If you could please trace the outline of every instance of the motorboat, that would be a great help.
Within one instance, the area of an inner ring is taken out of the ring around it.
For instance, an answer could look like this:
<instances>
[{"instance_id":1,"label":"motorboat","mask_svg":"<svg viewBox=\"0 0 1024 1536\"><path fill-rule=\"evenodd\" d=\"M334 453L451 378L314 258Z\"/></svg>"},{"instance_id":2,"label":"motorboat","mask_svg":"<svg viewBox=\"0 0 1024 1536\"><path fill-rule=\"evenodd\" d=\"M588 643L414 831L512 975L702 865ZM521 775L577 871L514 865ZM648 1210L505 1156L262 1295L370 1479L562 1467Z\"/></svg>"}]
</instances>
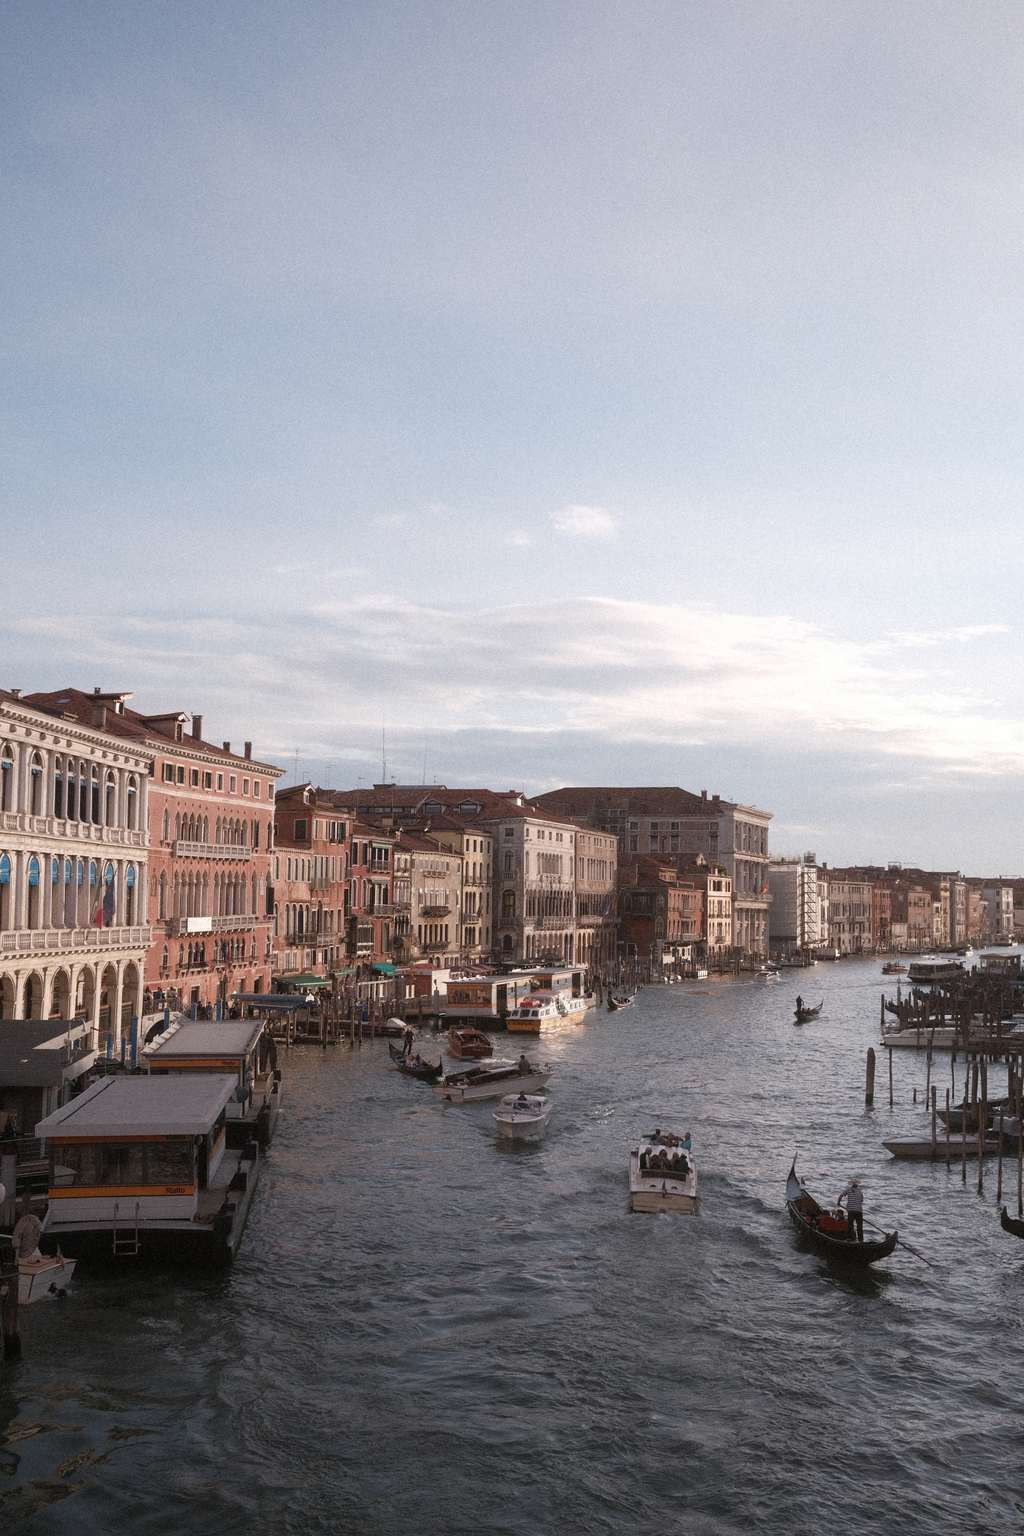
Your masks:
<instances>
[{"instance_id":1,"label":"motorboat","mask_svg":"<svg viewBox=\"0 0 1024 1536\"><path fill-rule=\"evenodd\" d=\"M19 1304L25 1305L47 1296L63 1295L69 1284L76 1266L76 1259L66 1259L59 1254L55 1256L45 1255L19 1260Z\"/></svg>"},{"instance_id":2,"label":"motorboat","mask_svg":"<svg viewBox=\"0 0 1024 1536\"><path fill-rule=\"evenodd\" d=\"M551 1075L550 1068L527 1062L524 1056L519 1063L487 1068L476 1066L463 1072L447 1074L432 1088L436 1097L451 1102L469 1102L503 1097L513 1088L531 1093L543 1086Z\"/></svg>"},{"instance_id":3,"label":"motorboat","mask_svg":"<svg viewBox=\"0 0 1024 1536\"><path fill-rule=\"evenodd\" d=\"M458 1058L476 1060L492 1056L494 1047L487 1035L477 1028L467 1025L451 1027L448 1032L448 1046L450 1053Z\"/></svg>"},{"instance_id":4,"label":"motorboat","mask_svg":"<svg viewBox=\"0 0 1024 1536\"><path fill-rule=\"evenodd\" d=\"M539 1139L546 1129L551 1115L552 1101L544 1096L520 1092L504 1096L492 1113L500 1135L515 1140L529 1141Z\"/></svg>"},{"instance_id":5,"label":"motorboat","mask_svg":"<svg viewBox=\"0 0 1024 1536\"><path fill-rule=\"evenodd\" d=\"M777 983L781 981L781 975L777 967L773 965L764 965L758 969L753 978L755 982L768 983Z\"/></svg>"},{"instance_id":6,"label":"motorboat","mask_svg":"<svg viewBox=\"0 0 1024 1536\"><path fill-rule=\"evenodd\" d=\"M539 1034L543 1024L560 1024L570 1022L582 1022L583 1014L578 1008L572 1014L565 1001L555 993L538 990L520 1000L519 1006L509 1012L506 1021L508 1032Z\"/></svg>"},{"instance_id":7,"label":"motorboat","mask_svg":"<svg viewBox=\"0 0 1024 1536\"><path fill-rule=\"evenodd\" d=\"M889 975L900 975L907 974L907 967L891 960L882 966L882 974Z\"/></svg>"},{"instance_id":8,"label":"motorboat","mask_svg":"<svg viewBox=\"0 0 1024 1536\"><path fill-rule=\"evenodd\" d=\"M695 1209L697 1186L696 1168L692 1153L679 1136L657 1130L641 1138L630 1154L629 1172L631 1207L635 1212L653 1213L669 1211L691 1214Z\"/></svg>"}]
</instances>

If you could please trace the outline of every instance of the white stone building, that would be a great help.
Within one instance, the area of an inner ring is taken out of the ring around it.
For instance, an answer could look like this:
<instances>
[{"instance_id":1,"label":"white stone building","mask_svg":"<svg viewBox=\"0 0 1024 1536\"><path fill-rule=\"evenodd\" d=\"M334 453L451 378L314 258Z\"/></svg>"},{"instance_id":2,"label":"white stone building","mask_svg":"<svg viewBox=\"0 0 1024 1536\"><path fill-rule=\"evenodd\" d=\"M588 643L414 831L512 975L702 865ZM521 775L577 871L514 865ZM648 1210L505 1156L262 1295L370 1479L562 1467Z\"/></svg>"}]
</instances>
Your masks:
<instances>
[{"instance_id":1,"label":"white stone building","mask_svg":"<svg viewBox=\"0 0 1024 1536\"><path fill-rule=\"evenodd\" d=\"M107 1030L120 1037L123 1021L141 1012L144 961L152 935L146 923L147 902L148 794L152 754L102 729L105 714L98 709L95 729L63 716L60 709L27 704L17 693L0 691L0 1019L87 1019L93 1028L92 1046L101 1046Z\"/></svg>"},{"instance_id":2,"label":"white stone building","mask_svg":"<svg viewBox=\"0 0 1024 1536\"><path fill-rule=\"evenodd\" d=\"M770 910L770 936L772 949L804 949L816 946L827 938L827 927L823 930L821 924L823 897L819 891L818 870L814 853L808 853L800 857L773 857L768 868L769 892L772 898Z\"/></svg>"}]
</instances>

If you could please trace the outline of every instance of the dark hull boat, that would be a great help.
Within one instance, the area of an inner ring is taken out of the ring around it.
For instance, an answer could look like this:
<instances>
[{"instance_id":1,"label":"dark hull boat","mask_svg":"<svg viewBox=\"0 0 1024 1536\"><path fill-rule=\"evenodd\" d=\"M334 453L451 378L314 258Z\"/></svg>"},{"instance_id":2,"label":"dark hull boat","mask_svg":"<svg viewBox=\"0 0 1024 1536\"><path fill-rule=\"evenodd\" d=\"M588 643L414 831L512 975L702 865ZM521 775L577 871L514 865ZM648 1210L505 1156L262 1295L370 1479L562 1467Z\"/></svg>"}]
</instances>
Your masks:
<instances>
[{"instance_id":1,"label":"dark hull boat","mask_svg":"<svg viewBox=\"0 0 1024 1536\"><path fill-rule=\"evenodd\" d=\"M817 1007L809 1008L799 1005L795 1010L794 1018L796 1024L802 1024L818 1016L823 1006L823 998Z\"/></svg>"},{"instance_id":2,"label":"dark hull boat","mask_svg":"<svg viewBox=\"0 0 1024 1536\"><path fill-rule=\"evenodd\" d=\"M418 1054L410 1056L407 1052L398 1050L389 1043L389 1054L400 1072L421 1081L433 1083L439 1080L443 1072L443 1058L434 1066L422 1059Z\"/></svg>"},{"instance_id":3,"label":"dark hull boat","mask_svg":"<svg viewBox=\"0 0 1024 1536\"><path fill-rule=\"evenodd\" d=\"M1009 1217L1005 1206L1002 1206L1000 1216L1000 1224L1002 1229L1021 1239L1024 1239L1024 1220L1015 1219Z\"/></svg>"},{"instance_id":4,"label":"dark hull boat","mask_svg":"<svg viewBox=\"0 0 1024 1536\"><path fill-rule=\"evenodd\" d=\"M623 996L609 995L607 1006L609 1011L617 1011L634 1005L634 995L621 995Z\"/></svg>"},{"instance_id":5,"label":"dark hull boat","mask_svg":"<svg viewBox=\"0 0 1024 1536\"><path fill-rule=\"evenodd\" d=\"M896 1248L898 1241L898 1231L885 1235L884 1239L861 1242L848 1240L843 1229L846 1224L819 1205L800 1183L795 1173L795 1158L786 1182L786 1207L797 1229L815 1251L825 1257L849 1266L864 1267L890 1255ZM823 1229L822 1222L832 1226L832 1232Z\"/></svg>"}]
</instances>

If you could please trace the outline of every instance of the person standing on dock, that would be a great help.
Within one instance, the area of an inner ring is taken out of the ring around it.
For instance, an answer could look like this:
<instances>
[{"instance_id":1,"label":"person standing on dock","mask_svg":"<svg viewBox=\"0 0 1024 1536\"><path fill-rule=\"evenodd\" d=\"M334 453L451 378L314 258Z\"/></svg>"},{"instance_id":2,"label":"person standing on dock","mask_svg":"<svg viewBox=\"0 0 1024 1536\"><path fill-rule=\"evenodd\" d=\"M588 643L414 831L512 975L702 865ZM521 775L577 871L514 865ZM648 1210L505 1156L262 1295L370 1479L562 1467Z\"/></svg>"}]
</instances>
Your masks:
<instances>
[{"instance_id":1,"label":"person standing on dock","mask_svg":"<svg viewBox=\"0 0 1024 1536\"><path fill-rule=\"evenodd\" d=\"M858 1179L853 1178L838 1196L837 1203L840 1207L845 1198L848 1222L847 1241L863 1241L863 1189Z\"/></svg>"}]
</instances>

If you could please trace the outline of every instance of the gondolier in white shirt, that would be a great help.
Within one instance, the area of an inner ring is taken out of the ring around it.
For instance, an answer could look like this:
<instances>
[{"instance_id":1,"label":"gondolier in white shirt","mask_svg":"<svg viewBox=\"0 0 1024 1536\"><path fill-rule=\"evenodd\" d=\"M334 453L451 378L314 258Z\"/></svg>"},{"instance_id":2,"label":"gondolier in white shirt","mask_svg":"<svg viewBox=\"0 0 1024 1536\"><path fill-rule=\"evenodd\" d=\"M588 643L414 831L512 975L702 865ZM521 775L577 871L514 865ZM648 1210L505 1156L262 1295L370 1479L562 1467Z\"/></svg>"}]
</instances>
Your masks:
<instances>
[{"instance_id":1,"label":"gondolier in white shirt","mask_svg":"<svg viewBox=\"0 0 1024 1536\"><path fill-rule=\"evenodd\" d=\"M863 1189L858 1179L852 1178L836 1200L840 1207L845 1199L848 1221L847 1239L851 1242L857 1240L863 1242ZM856 1238L853 1232L856 1228Z\"/></svg>"}]
</instances>

